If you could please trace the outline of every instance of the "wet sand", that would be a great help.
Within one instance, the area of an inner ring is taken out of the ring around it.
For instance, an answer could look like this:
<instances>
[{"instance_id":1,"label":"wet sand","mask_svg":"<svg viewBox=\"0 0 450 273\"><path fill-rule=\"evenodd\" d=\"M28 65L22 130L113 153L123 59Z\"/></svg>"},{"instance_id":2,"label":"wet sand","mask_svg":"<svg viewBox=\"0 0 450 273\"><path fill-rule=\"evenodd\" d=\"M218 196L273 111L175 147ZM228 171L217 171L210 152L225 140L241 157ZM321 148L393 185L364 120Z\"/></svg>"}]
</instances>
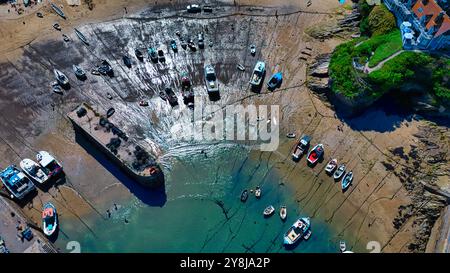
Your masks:
<instances>
[{"instance_id":1,"label":"wet sand","mask_svg":"<svg viewBox=\"0 0 450 273\"><path fill-rule=\"evenodd\" d=\"M413 135L422 121L377 110L371 111L359 118L350 120L341 118L331 109L304 86L307 64L298 57L307 46L312 48L312 56L331 51L340 40L315 41L302 32L317 21L329 19L332 15L301 13L274 18L275 10L287 10L297 2L270 1L269 18L238 16L225 19L222 27L215 18L198 23L193 20L183 20L191 28L216 25L220 39L214 42L226 48L235 43L235 50L241 54L248 69L240 75L234 68L238 58L214 49L206 49L206 58L214 58L219 64L218 73L225 92L220 104L240 102L244 103L279 104L282 111L280 147L273 153L253 151L249 157L256 162L270 165L265 172L277 171L284 179L278 183L288 185L293 191L299 209L330 224L338 234L351 239L350 245L357 246L357 251L368 251L363 247L370 241L379 241L384 252L403 252L411 240L415 229L412 219L398 231L391 225L399 206L412 202L399 180L381 163L390 160L388 149L412 144L416 141ZM64 115L83 99L106 106L113 103L118 113L113 117L125 124L147 143L148 149L157 146L162 152L161 160L166 173L171 171L171 158L178 148L168 131L172 124L188 120L189 116L183 114L183 106L174 111L162 104L157 96L152 99L150 110L139 108L135 103L142 97L152 97L169 80L177 81L175 75L163 67L153 71L149 64L138 65L130 79L127 71L119 67L119 61L113 62L119 73L116 79L109 80L91 76L87 83L77 83L63 98L50 93L46 86L51 75L44 70L55 64L69 71L61 47L71 53L72 61L90 65L100 56L119 59L120 49L111 48L104 50L98 47L92 51L81 47L74 50L61 41L61 34L50 27L54 20L61 22L64 33L76 25L104 46L110 39L120 45L135 44L128 36L122 39L112 37L109 32L116 33L130 25L135 29L141 29L139 20L119 20L124 14L122 1L98 1L92 13L84 6L64 9L70 19L63 22L47 9L43 20L32 14L16 20L1 21L3 42L0 56L9 71L1 75L2 82L7 82L0 103L3 122L11 127L1 133L3 143L0 147L5 155L0 162L4 166L25 156L32 157L37 148L49 150L63 163L68 177L58 189L53 188L47 193L40 191L38 197L33 200L33 209L23 208L37 222L40 205L49 199L57 203L63 219L75 219L89 230L95 219L106 219L106 210L137 196L142 203L152 206L163 206L166 201L149 197L113 167L84 140L77 137ZM274 92L255 95L244 88L255 60L248 58L247 50L249 41L242 37L250 30L238 31L245 26L255 29L259 23L266 32L254 32L254 40L260 42L258 57L267 61L271 73L274 67L283 71L285 78L282 88ZM305 133L313 136L313 144L320 142L325 145L325 161L312 169L306 166L304 158L298 164L291 161L290 154L294 141L283 137L286 133L295 131L299 135ZM340 191L340 185L324 174L323 169L327 160L332 157L347 163L355 175L355 182L345 194ZM168 19L159 25L151 19L144 23L152 29L142 37L154 39L168 39L157 31L168 28L174 33L176 19ZM182 57L182 65L192 73L196 87L201 92L202 76L191 67L201 68L205 56ZM314 1L308 10L334 13L338 1ZM146 5L143 1L126 1L130 16ZM109 103L99 91L109 90L117 99ZM239 1L243 5L266 6L267 1ZM227 19L237 24L233 35L227 33ZM20 86L29 86L32 95L17 91ZM150 89L146 82L162 72L163 76L156 79ZM41 71L45 77L34 78L32 70ZM148 116L156 116L159 124L148 122ZM171 189L177 186L173 183L168 185L169 199ZM175 7L181 9L185 6L177 1ZM20 20L27 20L26 27L19 24ZM16 76L22 70L30 75ZM12 96L13 100L15 111L10 111ZM46 52L45 48L54 48L55 52ZM338 131L337 126L343 124L343 131ZM138 76L143 71L150 76ZM306 5L300 1L300 9ZM75 43L80 43L71 35ZM172 66L171 55L168 62ZM157 13L149 16L162 16Z\"/></svg>"}]
</instances>

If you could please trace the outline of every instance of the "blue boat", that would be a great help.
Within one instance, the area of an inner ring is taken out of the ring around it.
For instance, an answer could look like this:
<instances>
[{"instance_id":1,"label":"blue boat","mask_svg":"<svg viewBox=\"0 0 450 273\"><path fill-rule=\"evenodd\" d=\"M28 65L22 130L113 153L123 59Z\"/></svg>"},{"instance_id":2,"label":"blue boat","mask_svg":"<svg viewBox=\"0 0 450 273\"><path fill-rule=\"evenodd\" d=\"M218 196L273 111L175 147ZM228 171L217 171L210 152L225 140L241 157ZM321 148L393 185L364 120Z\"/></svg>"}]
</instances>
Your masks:
<instances>
[{"instance_id":1,"label":"blue boat","mask_svg":"<svg viewBox=\"0 0 450 273\"><path fill-rule=\"evenodd\" d=\"M35 187L31 180L22 172L14 165L11 165L1 172L0 173L0 178L3 185L11 194L12 198L16 198L19 200L23 199L26 195L35 189Z\"/></svg>"},{"instance_id":2,"label":"blue boat","mask_svg":"<svg viewBox=\"0 0 450 273\"><path fill-rule=\"evenodd\" d=\"M65 19L66 19L66 17L63 11L53 3L51 3L51 6L54 11L60 16Z\"/></svg>"},{"instance_id":3,"label":"blue boat","mask_svg":"<svg viewBox=\"0 0 450 273\"><path fill-rule=\"evenodd\" d=\"M282 72L278 72L278 73L273 74L269 80L267 84L269 90L273 90L277 88L281 85L282 81Z\"/></svg>"},{"instance_id":4,"label":"blue boat","mask_svg":"<svg viewBox=\"0 0 450 273\"><path fill-rule=\"evenodd\" d=\"M353 175L352 171L351 171L346 174L341 182L341 186L343 191L344 191L349 187L353 180Z\"/></svg>"},{"instance_id":5,"label":"blue boat","mask_svg":"<svg viewBox=\"0 0 450 273\"><path fill-rule=\"evenodd\" d=\"M297 220L289 229L284 235L284 245L293 245L297 243L302 238L309 238L311 225L309 217L302 217Z\"/></svg>"}]
</instances>

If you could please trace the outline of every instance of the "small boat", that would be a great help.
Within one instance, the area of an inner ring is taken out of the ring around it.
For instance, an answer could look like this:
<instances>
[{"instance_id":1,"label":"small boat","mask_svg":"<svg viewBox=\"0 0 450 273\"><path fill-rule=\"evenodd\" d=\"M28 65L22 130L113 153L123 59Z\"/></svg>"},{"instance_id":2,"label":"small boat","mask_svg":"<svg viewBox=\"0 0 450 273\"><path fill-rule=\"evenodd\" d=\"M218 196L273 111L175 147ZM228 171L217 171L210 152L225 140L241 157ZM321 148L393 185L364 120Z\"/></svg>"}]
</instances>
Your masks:
<instances>
[{"instance_id":1,"label":"small boat","mask_svg":"<svg viewBox=\"0 0 450 273\"><path fill-rule=\"evenodd\" d=\"M36 15L38 18L43 18L43 14L41 12L37 12Z\"/></svg>"},{"instance_id":2,"label":"small boat","mask_svg":"<svg viewBox=\"0 0 450 273\"><path fill-rule=\"evenodd\" d=\"M296 136L296 134L294 133L290 133L286 134L286 137L291 138L295 138Z\"/></svg>"},{"instance_id":3,"label":"small boat","mask_svg":"<svg viewBox=\"0 0 450 273\"><path fill-rule=\"evenodd\" d=\"M158 54L154 47L149 47L147 50L149 56L152 62L157 63L158 61Z\"/></svg>"},{"instance_id":4,"label":"small boat","mask_svg":"<svg viewBox=\"0 0 450 273\"><path fill-rule=\"evenodd\" d=\"M178 104L178 100L176 95L170 87L166 87L165 90L165 92L167 96L167 100L168 100L170 105L173 106L179 105Z\"/></svg>"},{"instance_id":5,"label":"small boat","mask_svg":"<svg viewBox=\"0 0 450 273\"><path fill-rule=\"evenodd\" d=\"M58 221L57 212L55 206L51 203L49 202L44 205L42 215L43 226L43 230L44 234L48 236L52 236L56 230L58 225Z\"/></svg>"},{"instance_id":6,"label":"small boat","mask_svg":"<svg viewBox=\"0 0 450 273\"><path fill-rule=\"evenodd\" d=\"M341 252L345 252L347 247L346 248L346 244L345 241L340 241L339 246Z\"/></svg>"},{"instance_id":7,"label":"small boat","mask_svg":"<svg viewBox=\"0 0 450 273\"><path fill-rule=\"evenodd\" d=\"M67 76L62 72L57 69L54 69L54 75L58 83L63 86L67 85L69 82L69 80Z\"/></svg>"},{"instance_id":8,"label":"small boat","mask_svg":"<svg viewBox=\"0 0 450 273\"><path fill-rule=\"evenodd\" d=\"M135 55L138 60L142 61L143 59L143 54L137 47L134 52L135 52Z\"/></svg>"},{"instance_id":9,"label":"small boat","mask_svg":"<svg viewBox=\"0 0 450 273\"><path fill-rule=\"evenodd\" d=\"M282 79L282 73L280 72L273 74L267 83L269 90L273 90L277 88L281 85Z\"/></svg>"},{"instance_id":10,"label":"small boat","mask_svg":"<svg viewBox=\"0 0 450 273\"><path fill-rule=\"evenodd\" d=\"M0 172L0 179L3 185L10 193L12 198L16 198L20 200L24 198L27 194L36 189L34 185L29 178L14 165L10 165L4 170Z\"/></svg>"},{"instance_id":11,"label":"small boat","mask_svg":"<svg viewBox=\"0 0 450 273\"><path fill-rule=\"evenodd\" d=\"M23 159L19 164L24 173L38 183L41 184L45 183L48 179L47 175L40 166L40 165L30 159Z\"/></svg>"},{"instance_id":12,"label":"small boat","mask_svg":"<svg viewBox=\"0 0 450 273\"><path fill-rule=\"evenodd\" d=\"M130 68L132 67L132 63L130 58L126 55L125 54L122 58L125 66L128 66L126 67Z\"/></svg>"},{"instance_id":13,"label":"small boat","mask_svg":"<svg viewBox=\"0 0 450 273\"><path fill-rule=\"evenodd\" d=\"M238 64L237 67L237 69L241 71L245 71L245 67L241 64Z\"/></svg>"},{"instance_id":14,"label":"small boat","mask_svg":"<svg viewBox=\"0 0 450 273\"><path fill-rule=\"evenodd\" d=\"M246 202L246 201L248 197L248 189L247 191L246 189L242 191L240 198L241 202Z\"/></svg>"},{"instance_id":15,"label":"small boat","mask_svg":"<svg viewBox=\"0 0 450 273\"><path fill-rule=\"evenodd\" d=\"M111 117L115 112L115 109L112 107L108 109L106 114L107 118Z\"/></svg>"},{"instance_id":16,"label":"small boat","mask_svg":"<svg viewBox=\"0 0 450 273\"><path fill-rule=\"evenodd\" d=\"M59 7L52 3L51 2L51 6L54 11L60 16L65 19L66 19L66 17L64 13Z\"/></svg>"},{"instance_id":17,"label":"small boat","mask_svg":"<svg viewBox=\"0 0 450 273\"><path fill-rule=\"evenodd\" d=\"M167 100L167 94L164 92L160 91L159 94L160 98L165 101Z\"/></svg>"},{"instance_id":18,"label":"small boat","mask_svg":"<svg viewBox=\"0 0 450 273\"><path fill-rule=\"evenodd\" d=\"M37 161L47 174L48 177L50 178L59 174L63 172L63 168L61 164L51 155L48 152L44 151L39 151L37 155L36 156Z\"/></svg>"},{"instance_id":19,"label":"small boat","mask_svg":"<svg viewBox=\"0 0 450 273\"><path fill-rule=\"evenodd\" d=\"M260 198L261 196L261 192L262 192L260 187L258 185L255 190L255 196L256 198Z\"/></svg>"},{"instance_id":20,"label":"small boat","mask_svg":"<svg viewBox=\"0 0 450 273\"><path fill-rule=\"evenodd\" d=\"M295 146L294 150L292 154L292 158L294 161L298 161L303 154L307 151L310 145L311 137L307 135L303 135L300 139Z\"/></svg>"},{"instance_id":21,"label":"small boat","mask_svg":"<svg viewBox=\"0 0 450 273\"><path fill-rule=\"evenodd\" d=\"M52 85L52 90L54 93L62 95L63 94L63 90L62 89L59 85L60 84L55 84L57 85Z\"/></svg>"},{"instance_id":22,"label":"small boat","mask_svg":"<svg viewBox=\"0 0 450 273\"><path fill-rule=\"evenodd\" d=\"M204 48L204 37L203 32L202 32L198 34L198 43L197 43L199 48L202 49Z\"/></svg>"},{"instance_id":23,"label":"small boat","mask_svg":"<svg viewBox=\"0 0 450 273\"><path fill-rule=\"evenodd\" d=\"M302 217L297 220L288 230L284 235L284 244L287 245L292 245L299 241L307 232L310 228L311 226L309 217Z\"/></svg>"},{"instance_id":24,"label":"small boat","mask_svg":"<svg viewBox=\"0 0 450 273\"><path fill-rule=\"evenodd\" d=\"M100 74L106 75L113 76L113 70L111 66L107 60L102 60L101 64L97 69Z\"/></svg>"},{"instance_id":25,"label":"small boat","mask_svg":"<svg viewBox=\"0 0 450 273\"><path fill-rule=\"evenodd\" d=\"M312 234L312 232L309 228L309 231L308 229L304 235L303 234L303 239L306 240L308 240Z\"/></svg>"},{"instance_id":26,"label":"small boat","mask_svg":"<svg viewBox=\"0 0 450 273\"><path fill-rule=\"evenodd\" d=\"M74 64L73 67L72 67L75 74L77 78L82 79L86 78L86 74L84 70L79 66Z\"/></svg>"},{"instance_id":27,"label":"small boat","mask_svg":"<svg viewBox=\"0 0 450 273\"><path fill-rule=\"evenodd\" d=\"M340 164L337 169L334 173L333 177L335 180L339 180L344 174L346 170L346 168L345 164Z\"/></svg>"},{"instance_id":28,"label":"small boat","mask_svg":"<svg viewBox=\"0 0 450 273\"><path fill-rule=\"evenodd\" d=\"M149 105L148 101L144 100L141 100L139 103L140 106L144 107L149 106Z\"/></svg>"},{"instance_id":29,"label":"small boat","mask_svg":"<svg viewBox=\"0 0 450 273\"><path fill-rule=\"evenodd\" d=\"M263 215L266 217L270 216L274 213L275 209L272 205L269 206L264 209Z\"/></svg>"},{"instance_id":30,"label":"small boat","mask_svg":"<svg viewBox=\"0 0 450 273\"><path fill-rule=\"evenodd\" d=\"M249 47L251 55L254 56L256 53L256 45L252 44L253 45L249 45L251 46Z\"/></svg>"},{"instance_id":31,"label":"small boat","mask_svg":"<svg viewBox=\"0 0 450 273\"><path fill-rule=\"evenodd\" d=\"M285 207L284 205L280 207L280 211L279 214L282 221L285 221L287 217L287 210L286 205Z\"/></svg>"},{"instance_id":32,"label":"small boat","mask_svg":"<svg viewBox=\"0 0 450 273\"><path fill-rule=\"evenodd\" d=\"M208 93L218 93L219 91L219 87L217 81L217 79L214 67L212 65L208 64L204 66L204 76L206 88Z\"/></svg>"},{"instance_id":33,"label":"small boat","mask_svg":"<svg viewBox=\"0 0 450 273\"><path fill-rule=\"evenodd\" d=\"M265 63L261 61L258 61L255 66L251 77L250 84L255 87L260 86L263 77L265 72Z\"/></svg>"},{"instance_id":34,"label":"small boat","mask_svg":"<svg viewBox=\"0 0 450 273\"><path fill-rule=\"evenodd\" d=\"M65 42L69 42L70 40L70 39L66 34L62 34L63 39Z\"/></svg>"},{"instance_id":35,"label":"small boat","mask_svg":"<svg viewBox=\"0 0 450 273\"><path fill-rule=\"evenodd\" d=\"M111 100L113 99L112 95L108 92L107 91L106 96L107 98Z\"/></svg>"},{"instance_id":36,"label":"small boat","mask_svg":"<svg viewBox=\"0 0 450 273\"><path fill-rule=\"evenodd\" d=\"M312 3L312 1L310 0L308 0L307 5L308 8Z\"/></svg>"},{"instance_id":37,"label":"small boat","mask_svg":"<svg viewBox=\"0 0 450 273\"><path fill-rule=\"evenodd\" d=\"M331 159L326 166L325 171L330 175L334 172L337 167L337 159Z\"/></svg>"},{"instance_id":38,"label":"small boat","mask_svg":"<svg viewBox=\"0 0 450 273\"><path fill-rule=\"evenodd\" d=\"M341 186L343 191L345 191L351 184L353 180L353 174L351 170L350 172L346 173L344 177L341 182Z\"/></svg>"},{"instance_id":39,"label":"small boat","mask_svg":"<svg viewBox=\"0 0 450 273\"><path fill-rule=\"evenodd\" d=\"M183 40L182 42L181 40L181 46L185 51L187 48L187 42Z\"/></svg>"},{"instance_id":40,"label":"small boat","mask_svg":"<svg viewBox=\"0 0 450 273\"><path fill-rule=\"evenodd\" d=\"M100 75L100 73L97 68L95 68L91 70L91 74L99 76L97 75Z\"/></svg>"},{"instance_id":41,"label":"small boat","mask_svg":"<svg viewBox=\"0 0 450 273\"><path fill-rule=\"evenodd\" d=\"M77 36L81 41L87 45L89 45L89 43L87 39L83 34L83 33L78 30L79 29L74 28L74 30Z\"/></svg>"},{"instance_id":42,"label":"small boat","mask_svg":"<svg viewBox=\"0 0 450 273\"><path fill-rule=\"evenodd\" d=\"M175 40L171 40L170 43L170 45L173 51L176 52L178 51L177 45Z\"/></svg>"},{"instance_id":43,"label":"small boat","mask_svg":"<svg viewBox=\"0 0 450 273\"><path fill-rule=\"evenodd\" d=\"M307 159L308 163L313 164L317 163L318 160L322 157L324 153L323 144L317 144L308 154Z\"/></svg>"},{"instance_id":44,"label":"small boat","mask_svg":"<svg viewBox=\"0 0 450 273\"><path fill-rule=\"evenodd\" d=\"M59 31L61 31L61 28L59 24L58 23L55 23L51 26L53 26L53 28Z\"/></svg>"},{"instance_id":45,"label":"small boat","mask_svg":"<svg viewBox=\"0 0 450 273\"><path fill-rule=\"evenodd\" d=\"M164 51L162 49L158 49L158 61L162 63L163 63L167 60L165 58Z\"/></svg>"}]
</instances>

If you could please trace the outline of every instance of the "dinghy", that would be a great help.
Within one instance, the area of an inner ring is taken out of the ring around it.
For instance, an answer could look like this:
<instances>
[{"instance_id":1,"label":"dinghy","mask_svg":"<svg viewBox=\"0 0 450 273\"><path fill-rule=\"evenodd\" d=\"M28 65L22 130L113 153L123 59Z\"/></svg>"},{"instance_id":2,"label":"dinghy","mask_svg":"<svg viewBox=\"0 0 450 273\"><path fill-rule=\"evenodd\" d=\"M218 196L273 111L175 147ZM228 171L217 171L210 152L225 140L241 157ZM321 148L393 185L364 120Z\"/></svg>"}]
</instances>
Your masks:
<instances>
[{"instance_id":1,"label":"dinghy","mask_svg":"<svg viewBox=\"0 0 450 273\"><path fill-rule=\"evenodd\" d=\"M337 159L333 159L329 161L325 169L326 173L330 175L333 173L337 166Z\"/></svg>"},{"instance_id":2,"label":"dinghy","mask_svg":"<svg viewBox=\"0 0 450 273\"><path fill-rule=\"evenodd\" d=\"M342 190L344 191L349 187L353 180L353 175L352 171L351 171L347 173L342 180L341 183Z\"/></svg>"},{"instance_id":3,"label":"dinghy","mask_svg":"<svg viewBox=\"0 0 450 273\"><path fill-rule=\"evenodd\" d=\"M141 100L139 103L140 106L145 107L149 105L148 101L145 100Z\"/></svg>"},{"instance_id":4,"label":"dinghy","mask_svg":"<svg viewBox=\"0 0 450 273\"><path fill-rule=\"evenodd\" d=\"M159 94L160 98L165 101L167 100L167 96L165 92L160 91Z\"/></svg>"},{"instance_id":5,"label":"dinghy","mask_svg":"<svg viewBox=\"0 0 450 273\"><path fill-rule=\"evenodd\" d=\"M132 67L132 63L130 58L126 55L125 54L122 58L125 66L128 66L126 67L130 68Z\"/></svg>"},{"instance_id":6,"label":"dinghy","mask_svg":"<svg viewBox=\"0 0 450 273\"><path fill-rule=\"evenodd\" d=\"M290 133L286 134L286 137L289 138L295 138L296 136L296 134L294 133Z\"/></svg>"},{"instance_id":7,"label":"dinghy","mask_svg":"<svg viewBox=\"0 0 450 273\"><path fill-rule=\"evenodd\" d=\"M246 202L246 201L248 197L248 189L247 191L246 189L242 191L240 198L241 202Z\"/></svg>"},{"instance_id":8,"label":"dinghy","mask_svg":"<svg viewBox=\"0 0 450 273\"><path fill-rule=\"evenodd\" d=\"M345 172L346 168L345 164L341 164L337 169L334 174L333 177L335 180L339 180L342 177Z\"/></svg>"},{"instance_id":9,"label":"dinghy","mask_svg":"<svg viewBox=\"0 0 450 273\"><path fill-rule=\"evenodd\" d=\"M143 59L143 54L140 50L136 48L135 51L135 55L138 60L142 61Z\"/></svg>"},{"instance_id":10,"label":"dinghy","mask_svg":"<svg viewBox=\"0 0 450 273\"><path fill-rule=\"evenodd\" d=\"M275 209L272 205L269 206L264 209L263 215L266 217L269 217L270 216L274 213Z\"/></svg>"},{"instance_id":11,"label":"dinghy","mask_svg":"<svg viewBox=\"0 0 450 273\"><path fill-rule=\"evenodd\" d=\"M40 165L30 159L23 159L19 164L24 173L29 176L33 180L38 183L41 184L45 183L48 179L47 175L40 166Z\"/></svg>"},{"instance_id":12,"label":"dinghy","mask_svg":"<svg viewBox=\"0 0 450 273\"><path fill-rule=\"evenodd\" d=\"M86 74L84 70L79 66L74 64L73 67L72 67L75 74L77 78L81 79L85 79L86 78Z\"/></svg>"},{"instance_id":13,"label":"dinghy","mask_svg":"<svg viewBox=\"0 0 450 273\"><path fill-rule=\"evenodd\" d=\"M54 69L54 75L58 83L63 86L67 85L69 82L69 80L67 76L62 72L57 69Z\"/></svg>"},{"instance_id":14,"label":"dinghy","mask_svg":"<svg viewBox=\"0 0 450 273\"><path fill-rule=\"evenodd\" d=\"M106 114L107 118L111 117L115 112L115 109L111 107L111 108L108 109Z\"/></svg>"},{"instance_id":15,"label":"dinghy","mask_svg":"<svg viewBox=\"0 0 450 273\"><path fill-rule=\"evenodd\" d=\"M49 202L44 205L42 215L43 226L43 230L44 234L48 236L52 236L56 230L57 229L58 221L56 209L54 205L53 204Z\"/></svg>"},{"instance_id":16,"label":"dinghy","mask_svg":"<svg viewBox=\"0 0 450 273\"><path fill-rule=\"evenodd\" d=\"M324 153L323 144L317 144L308 154L307 159L308 163L309 163L312 165L316 163L322 157Z\"/></svg>"},{"instance_id":17,"label":"dinghy","mask_svg":"<svg viewBox=\"0 0 450 273\"><path fill-rule=\"evenodd\" d=\"M258 185L255 190L255 197L259 199L261 196L261 189Z\"/></svg>"},{"instance_id":18,"label":"dinghy","mask_svg":"<svg viewBox=\"0 0 450 273\"><path fill-rule=\"evenodd\" d=\"M284 205L280 207L280 211L279 214L282 221L285 221L287 217L287 210L286 205L285 207Z\"/></svg>"}]
</instances>

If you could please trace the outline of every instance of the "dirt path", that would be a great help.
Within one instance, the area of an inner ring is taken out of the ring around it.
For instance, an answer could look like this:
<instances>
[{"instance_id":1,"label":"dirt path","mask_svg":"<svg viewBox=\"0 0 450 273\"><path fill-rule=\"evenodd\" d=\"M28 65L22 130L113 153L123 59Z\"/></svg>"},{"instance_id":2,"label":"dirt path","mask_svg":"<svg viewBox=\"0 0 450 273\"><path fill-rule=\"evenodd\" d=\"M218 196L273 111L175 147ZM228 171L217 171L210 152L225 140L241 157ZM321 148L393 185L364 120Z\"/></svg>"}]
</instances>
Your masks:
<instances>
[{"instance_id":1,"label":"dirt path","mask_svg":"<svg viewBox=\"0 0 450 273\"><path fill-rule=\"evenodd\" d=\"M404 52L406 51L404 50L400 50L390 56L379 63L374 67L370 68L368 64L370 63L368 62L367 62L364 68L365 73L369 74L374 71L379 70L384 64L385 63L390 60L394 58Z\"/></svg>"}]
</instances>

